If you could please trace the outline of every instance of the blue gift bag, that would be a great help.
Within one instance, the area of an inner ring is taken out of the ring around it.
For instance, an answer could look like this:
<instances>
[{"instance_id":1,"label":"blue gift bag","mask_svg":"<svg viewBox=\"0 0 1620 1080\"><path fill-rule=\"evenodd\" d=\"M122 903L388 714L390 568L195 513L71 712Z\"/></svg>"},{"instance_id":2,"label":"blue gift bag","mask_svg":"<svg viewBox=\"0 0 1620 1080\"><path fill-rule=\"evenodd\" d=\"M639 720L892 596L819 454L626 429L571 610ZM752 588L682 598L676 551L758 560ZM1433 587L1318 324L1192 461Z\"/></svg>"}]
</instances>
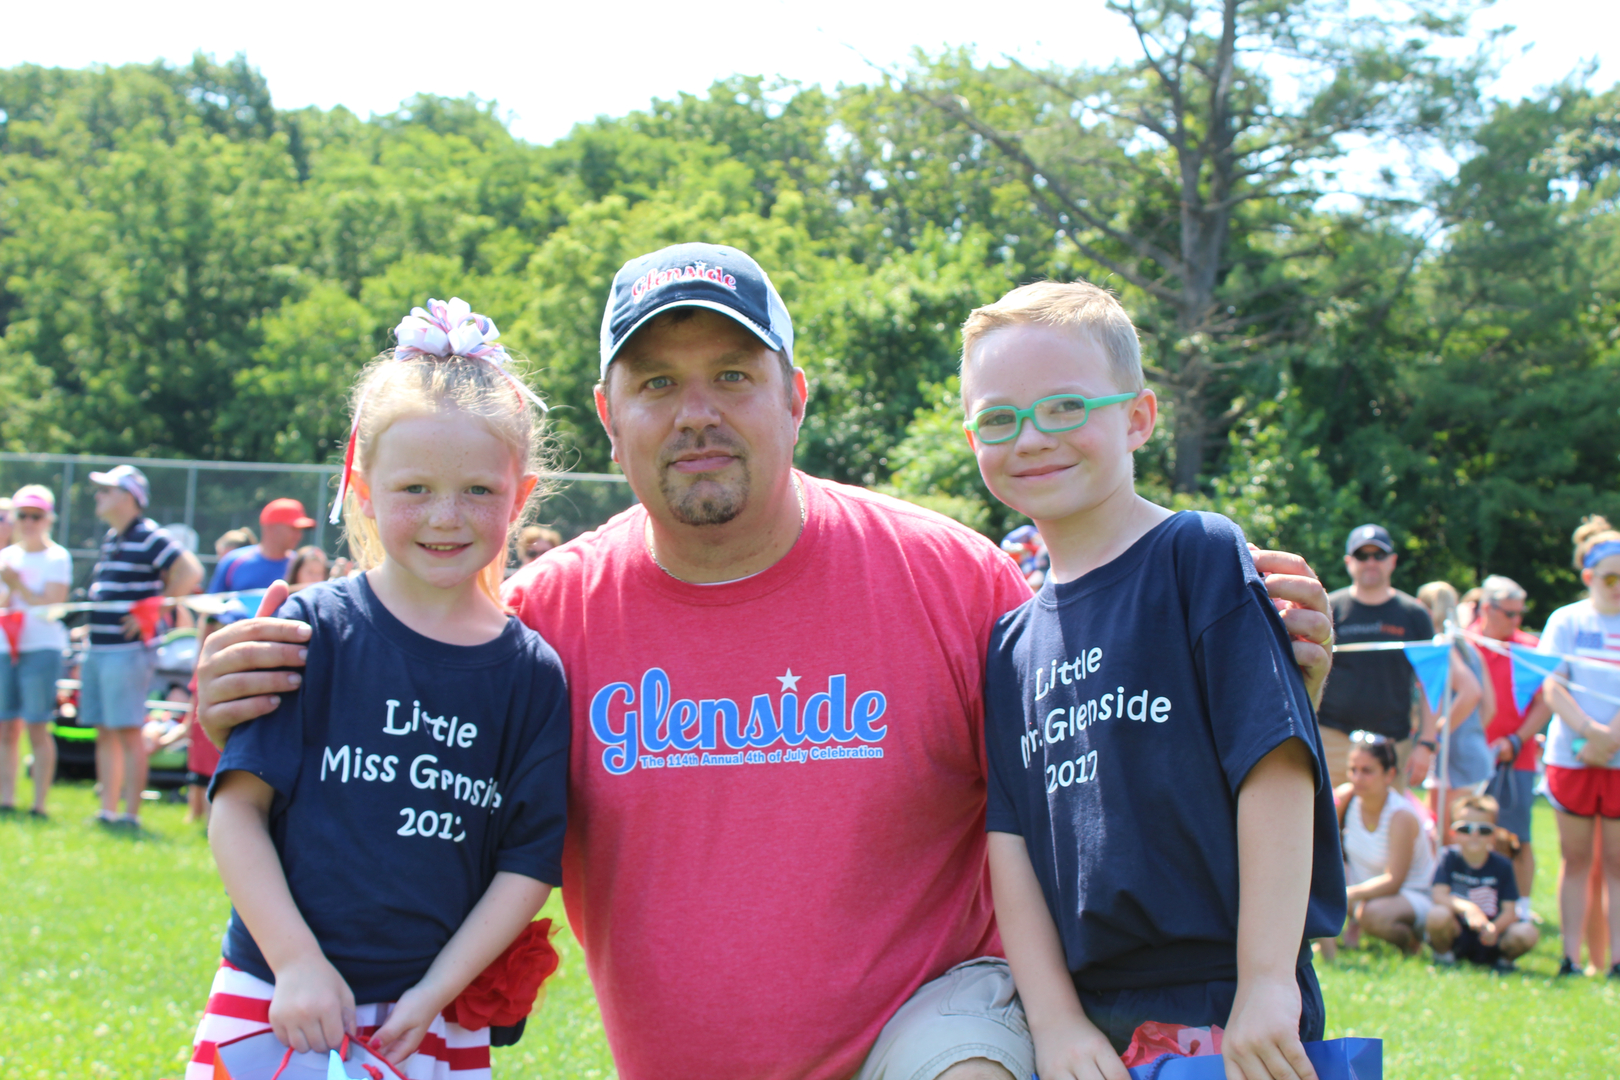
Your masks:
<instances>
[{"instance_id":1,"label":"blue gift bag","mask_svg":"<svg viewBox=\"0 0 1620 1080\"><path fill-rule=\"evenodd\" d=\"M1365 1038L1343 1038L1303 1044L1306 1053L1321 1080L1382 1080L1382 1040ZM1219 1055L1192 1057L1177 1057L1166 1054L1145 1065L1129 1069L1132 1080L1225 1080L1224 1059Z\"/></svg>"}]
</instances>

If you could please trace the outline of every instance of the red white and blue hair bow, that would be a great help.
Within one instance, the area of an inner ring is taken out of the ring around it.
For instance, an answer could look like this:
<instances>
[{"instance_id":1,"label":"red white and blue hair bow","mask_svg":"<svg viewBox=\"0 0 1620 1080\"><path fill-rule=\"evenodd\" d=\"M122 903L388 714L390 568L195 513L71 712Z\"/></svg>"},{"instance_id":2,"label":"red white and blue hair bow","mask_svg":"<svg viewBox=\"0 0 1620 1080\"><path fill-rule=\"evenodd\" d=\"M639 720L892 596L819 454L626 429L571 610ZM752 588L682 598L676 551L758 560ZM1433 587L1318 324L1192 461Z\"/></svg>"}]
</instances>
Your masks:
<instances>
[{"instance_id":1,"label":"red white and blue hair bow","mask_svg":"<svg viewBox=\"0 0 1620 1080\"><path fill-rule=\"evenodd\" d=\"M430 357L447 360L458 357L491 363L504 375L517 393L545 414L549 410L544 402L506 368L512 358L498 341L500 333L492 319L472 311L469 304L457 296L447 302L430 298L425 309L417 306L395 329L396 345L392 359L407 360L419 357ZM329 519L333 525L339 522L345 497L350 486L359 424L365 403L364 394L357 404L346 451L344 467Z\"/></svg>"}]
</instances>

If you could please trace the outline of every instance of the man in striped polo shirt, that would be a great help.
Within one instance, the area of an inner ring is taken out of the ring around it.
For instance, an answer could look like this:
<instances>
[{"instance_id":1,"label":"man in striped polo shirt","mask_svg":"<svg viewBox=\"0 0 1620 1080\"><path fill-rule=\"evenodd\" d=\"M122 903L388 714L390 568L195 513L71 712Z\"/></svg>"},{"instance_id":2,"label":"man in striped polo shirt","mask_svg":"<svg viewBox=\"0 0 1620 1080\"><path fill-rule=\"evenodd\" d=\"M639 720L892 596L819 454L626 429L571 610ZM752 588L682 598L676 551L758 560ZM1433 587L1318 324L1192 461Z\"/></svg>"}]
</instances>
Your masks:
<instances>
[{"instance_id":1,"label":"man in striped polo shirt","mask_svg":"<svg viewBox=\"0 0 1620 1080\"><path fill-rule=\"evenodd\" d=\"M155 650L144 641L137 619L125 609L91 611L89 648L81 668L80 717L83 724L97 729L96 772L101 784L101 808L95 818L103 823L139 827L140 796L145 784L147 762L141 735L148 689L155 670ZM203 578L199 560L143 514L149 498L148 480L138 468L125 464L103 473L94 473L96 515L109 524L89 590L90 601L122 603L191 593ZM120 787L123 792L126 814L116 814Z\"/></svg>"}]
</instances>

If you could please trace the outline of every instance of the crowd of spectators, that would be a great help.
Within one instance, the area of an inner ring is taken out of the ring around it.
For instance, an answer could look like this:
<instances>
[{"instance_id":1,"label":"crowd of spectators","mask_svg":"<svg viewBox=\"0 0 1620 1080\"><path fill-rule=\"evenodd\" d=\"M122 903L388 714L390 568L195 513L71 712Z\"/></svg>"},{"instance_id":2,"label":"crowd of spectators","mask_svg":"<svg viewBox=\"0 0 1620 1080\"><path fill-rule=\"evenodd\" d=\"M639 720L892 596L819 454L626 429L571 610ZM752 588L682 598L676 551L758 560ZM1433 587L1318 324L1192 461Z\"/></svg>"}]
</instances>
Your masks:
<instances>
[{"instance_id":1,"label":"crowd of spectators","mask_svg":"<svg viewBox=\"0 0 1620 1080\"><path fill-rule=\"evenodd\" d=\"M147 709L149 701L190 702L196 686L156 678L152 635L127 611L96 611L70 636L66 621L45 617L46 606L67 602L74 575L71 555L51 537L57 514L52 490L31 484L0 500L0 614L8 646L0 670L0 816L18 814L47 819L49 790L57 771L57 744L51 727L65 703L81 725L97 729L96 766L101 806L95 820L112 828L137 828L151 754L184 745L190 819L207 819L206 788L219 758L217 748L195 731L194 716L164 708ZM302 542L315 523L296 498L274 498L259 511L259 533L248 527L231 528L214 541L215 564L204 589L202 565L186 543L188 530L161 526L146 516L150 487L140 468L121 464L105 473L92 473L98 517L108 526L85 598L94 601L134 601L145 597L250 592L285 579L294 591L357 572L353 562ZM564 542L557 530L532 524L521 531L510 559L510 573ZM167 623L194 628L200 644L215 627L252 612L247 606L229 606L208 616L193 619L189 607L165 607ZM25 812L17 806L25 737L31 756L32 804Z\"/></svg>"},{"instance_id":2,"label":"crowd of spectators","mask_svg":"<svg viewBox=\"0 0 1620 1080\"><path fill-rule=\"evenodd\" d=\"M1607 903L1620 884L1620 533L1594 515L1574 535L1574 564L1588 595L1550 615L1544 640L1524 630L1527 590L1506 576L1492 574L1462 596L1447 581L1428 582L1412 597L1393 586L1399 556L1389 532L1376 524L1356 528L1347 539L1344 562L1352 584L1329 595L1338 644L1421 643L1443 632L1449 641L1445 693L1437 713L1400 647L1339 652L1318 716L1341 825L1350 916L1342 939L1317 943L1325 955L1372 935L1416 956L1427 940L1437 965L1468 961L1506 972L1539 941L1542 916L1530 906L1536 866L1531 830L1533 799L1543 793L1554 808L1559 838L1559 921L1564 942L1560 975L1604 972L1620 980L1620 964L1610 965L1609 944L1620 932L1620 906ZM1526 702L1515 690L1513 645L1566 657Z\"/></svg>"}]
</instances>

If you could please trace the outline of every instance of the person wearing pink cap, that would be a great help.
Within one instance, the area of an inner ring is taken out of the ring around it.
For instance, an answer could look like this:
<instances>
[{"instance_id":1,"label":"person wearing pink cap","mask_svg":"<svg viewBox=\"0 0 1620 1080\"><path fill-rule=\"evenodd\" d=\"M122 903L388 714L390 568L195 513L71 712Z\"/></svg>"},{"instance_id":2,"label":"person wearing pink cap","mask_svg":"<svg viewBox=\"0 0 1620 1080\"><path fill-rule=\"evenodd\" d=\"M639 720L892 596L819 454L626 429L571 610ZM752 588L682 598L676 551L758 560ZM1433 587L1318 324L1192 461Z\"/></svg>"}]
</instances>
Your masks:
<instances>
[{"instance_id":1,"label":"person wearing pink cap","mask_svg":"<svg viewBox=\"0 0 1620 1080\"><path fill-rule=\"evenodd\" d=\"M0 581L7 591L7 649L0 657L0 813L14 813L20 738L26 724L34 756L34 797L30 817L45 819L48 792L55 773L56 751L50 727L68 634L60 622L45 620L33 609L66 600L72 576L71 556L49 536L54 516L54 498L50 490L38 484L20 488L11 501L16 541L0 550Z\"/></svg>"},{"instance_id":2,"label":"person wearing pink cap","mask_svg":"<svg viewBox=\"0 0 1620 1080\"><path fill-rule=\"evenodd\" d=\"M208 592L213 593L265 588L273 582L285 579L292 556L301 543L304 531L316 525L297 499L279 498L267 503L259 515L262 539L258 544L236 549L221 558L209 583Z\"/></svg>"}]
</instances>

